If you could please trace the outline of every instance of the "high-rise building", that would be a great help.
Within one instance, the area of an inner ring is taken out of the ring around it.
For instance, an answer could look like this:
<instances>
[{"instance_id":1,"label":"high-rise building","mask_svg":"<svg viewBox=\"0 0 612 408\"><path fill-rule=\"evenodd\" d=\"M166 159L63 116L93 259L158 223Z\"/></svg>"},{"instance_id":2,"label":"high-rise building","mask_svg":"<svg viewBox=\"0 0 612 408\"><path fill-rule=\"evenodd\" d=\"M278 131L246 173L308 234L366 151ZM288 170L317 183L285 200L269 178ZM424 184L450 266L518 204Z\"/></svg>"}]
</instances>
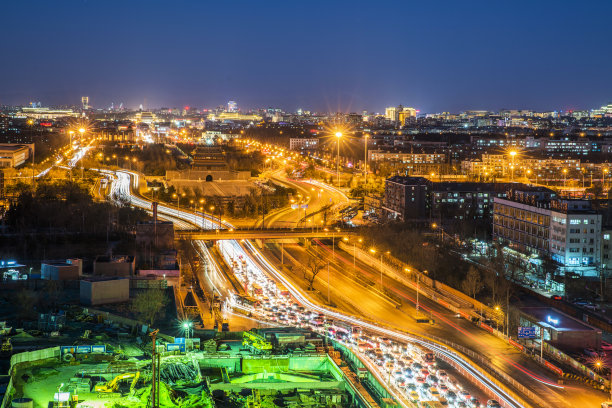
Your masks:
<instances>
[{"instance_id":1,"label":"high-rise building","mask_svg":"<svg viewBox=\"0 0 612 408\"><path fill-rule=\"evenodd\" d=\"M407 120L411 118L416 118L416 113L417 113L416 109L407 107L405 107L399 112L398 113L398 118L400 125L405 125Z\"/></svg>"},{"instance_id":2,"label":"high-rise building","mask_svg":"<svg viewBox=\"0 0 612 408\"><path fill-rule=\"evenodd\" d=\"M227 104L227 112L238 112L238 107L236 102L234 101L229 101Z\"/></svg>"},{"instance_id":3,"label":"high-rise building","mask_svg":"<svg viewBox=\"0 0 612 408\"><path fill-rule=\"evenodd\" d=\"M88 109L90 108L89 101L89 97L87 96L82 96L81 100L82 102L82 108L84 109Z\"/></svg>"},{"instance_id":4,"label":"high-rise building","mask_svg":"<svg viewBox=\"0 0 612 408\"><path fill-rule=\"evenodd\" d=\"M387 120L395 122L397 119L397 108L395 107L387 107L385 110L385 116Z\"/></svg>"}]
</instances>

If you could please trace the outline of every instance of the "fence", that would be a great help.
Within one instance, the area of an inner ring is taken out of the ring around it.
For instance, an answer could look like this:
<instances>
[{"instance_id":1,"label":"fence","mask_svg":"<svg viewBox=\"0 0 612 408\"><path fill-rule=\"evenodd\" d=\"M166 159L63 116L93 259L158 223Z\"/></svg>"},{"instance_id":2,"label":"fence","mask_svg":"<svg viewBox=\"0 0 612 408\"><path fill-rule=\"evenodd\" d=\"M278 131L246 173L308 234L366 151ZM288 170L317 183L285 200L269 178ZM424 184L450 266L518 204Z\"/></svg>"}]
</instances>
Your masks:
<instances>
[{"instance_id":1,"label":"fence","mask_svg":"<svg viewBox=\"0 0 612 408\"><path fill-rule=\"evenodd\" d=\"M15 354L11 356L9 372L10 378L4 397L0 406L0 408L8 408L12 400L13 388L13 376L16 370L14 370L17 365L34 361L45 360L51 358L60 358L60 347L52 347L49 348Z\"/></svg>"}]
</instances>

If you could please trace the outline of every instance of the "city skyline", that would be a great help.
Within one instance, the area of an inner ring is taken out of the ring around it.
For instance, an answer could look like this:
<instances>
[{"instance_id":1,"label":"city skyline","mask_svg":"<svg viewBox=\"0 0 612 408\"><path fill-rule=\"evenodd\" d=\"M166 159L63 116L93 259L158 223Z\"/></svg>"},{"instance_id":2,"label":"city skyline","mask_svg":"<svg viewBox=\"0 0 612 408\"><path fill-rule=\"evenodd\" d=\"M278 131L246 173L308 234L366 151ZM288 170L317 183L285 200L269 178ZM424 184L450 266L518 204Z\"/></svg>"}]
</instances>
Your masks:
<instances>
[{"instance_id":1,"label":"city skyline","mask_svg":"<svg viewBox=\"0 0 612 408\"><path fill-rule=\"evenodd\" d=\"M28 4L28 11L19 3L7 4L3 25L5 34L19 40L7 43L8 63L0 67L2 81L0 104L14 105L41 100L46 105L76 104L82 95L89 95L96 108L124 102L125 106L216 106L232 98L246 109L267 106L293 111L301 108L316 111L380 111L386 106L398 103L419 108L422 112L452 112L474 109L584 110L610 103L612 85L605 75L612 58L601 51L598 40L611 35L606 19L612 6L603 2L583 10L569 2L529 4L529 8L516 4L513 8L474 2L469 9L457 4L396 4L394 13L369 3L316 3L287 5L239 3L235 6L180 4L170 9L162 2L136 3L85 3L48 4L36 2ZM28 19L7 18L28 13ZM580 55L589 57L589 65L581 61Z\"/></svg>"}]
</instances>

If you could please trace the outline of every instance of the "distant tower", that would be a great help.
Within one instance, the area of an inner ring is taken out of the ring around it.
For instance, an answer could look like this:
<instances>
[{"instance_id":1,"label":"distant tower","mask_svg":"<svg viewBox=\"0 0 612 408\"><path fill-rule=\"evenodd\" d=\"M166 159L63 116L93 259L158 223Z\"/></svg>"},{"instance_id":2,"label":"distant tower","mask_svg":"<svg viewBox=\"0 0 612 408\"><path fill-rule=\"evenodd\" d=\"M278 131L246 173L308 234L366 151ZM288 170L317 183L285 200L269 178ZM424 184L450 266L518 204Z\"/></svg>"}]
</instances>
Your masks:
<instances>
[{"instance_id":1,"label":"distant tower","mask_svg":"<svg viewBox=\"0 0 612 408\"><path fill-rule=\"evenodd\" d=\"M236 102L234 101L229 101L227 104L227 111L230 112L236 112L238 111L238 107Z\"/></svg>"},{"instance_id":2,"label":"distant tower","mask_svg":"<svg viewBox=\"0 0 612 408\"><path fill-rule=\"evenodd\" d=\"M89 98L88 96L84 96L81 98L82 104L82 108L85 109L89 109Z\"/></svg>"}]
</instances>

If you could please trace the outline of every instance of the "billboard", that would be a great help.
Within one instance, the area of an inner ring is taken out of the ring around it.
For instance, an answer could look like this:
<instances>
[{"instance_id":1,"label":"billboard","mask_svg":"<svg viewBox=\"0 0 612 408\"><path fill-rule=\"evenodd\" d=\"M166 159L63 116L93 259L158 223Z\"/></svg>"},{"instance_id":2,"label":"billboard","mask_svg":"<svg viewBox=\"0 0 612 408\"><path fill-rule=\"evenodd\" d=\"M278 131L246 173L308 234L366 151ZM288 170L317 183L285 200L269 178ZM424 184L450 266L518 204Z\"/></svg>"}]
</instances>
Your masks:
<instances>
[{"instance_id":1,"label":"billboard","mask_svg":"<svg viewBox=\"0 0 612 408\"><path fill-rule=\"evenodd\" d=\"M185 352L186 350L186 345L183 343L169 343L167 344L166 345L166 350L169 351L176 351Z\"/></svg>"}]
</instances>

